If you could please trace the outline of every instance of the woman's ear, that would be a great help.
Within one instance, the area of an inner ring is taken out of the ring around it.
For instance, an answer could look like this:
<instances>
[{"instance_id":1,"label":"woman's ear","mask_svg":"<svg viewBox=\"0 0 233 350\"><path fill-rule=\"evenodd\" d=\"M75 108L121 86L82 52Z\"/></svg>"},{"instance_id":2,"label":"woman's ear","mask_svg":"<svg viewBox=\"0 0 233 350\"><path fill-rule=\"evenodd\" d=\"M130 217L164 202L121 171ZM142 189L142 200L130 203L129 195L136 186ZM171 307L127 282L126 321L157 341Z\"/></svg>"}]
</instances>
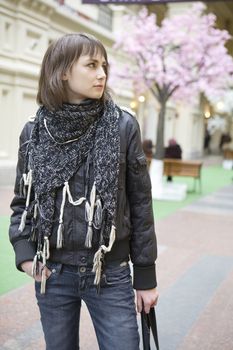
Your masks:
<instances>
[{"instance_id":1,"label":"woman's ear","mask_svg":"<svg viewBox=\"0 0 233 350\"><path fill-rule=\"evenodd\" d=\"M70 69L67 69L62 76L62 80L65 81L69 79L70 75Z\"/></svg>"},{"instance_id":2,"label":"woman's ear","mask_svg":"<svg viewBox=\"0 0 233 350\"><path fill-rule=\"evenodd\" d=\"M68 80L68 76L67 72L63 74L62 79L64 81Z\"/></svg>"}]
</instances>

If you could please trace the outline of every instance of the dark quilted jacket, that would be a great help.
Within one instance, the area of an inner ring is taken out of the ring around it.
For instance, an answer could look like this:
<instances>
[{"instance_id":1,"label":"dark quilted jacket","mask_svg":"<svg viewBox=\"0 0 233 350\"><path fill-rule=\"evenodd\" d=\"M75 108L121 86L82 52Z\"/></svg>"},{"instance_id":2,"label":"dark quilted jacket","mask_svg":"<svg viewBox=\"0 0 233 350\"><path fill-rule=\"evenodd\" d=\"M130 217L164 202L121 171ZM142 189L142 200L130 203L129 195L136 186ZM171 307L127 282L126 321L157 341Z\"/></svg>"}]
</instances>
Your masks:
<instances>
[{"instance_id":1,"label":"dark quilted jacket","mask_svg":"<svg viewBox=\"0 0 233 350\"><path fill-rule=\"evenodd\" d=\"M136 119L129 112L122 111L120 118L120 136L121 146L119 183L116 228L116 240L111 251L105 255L105 264L131 259L134 269L134 289L149 289L156 286L155 262L157 255L156 238L155 234L152 207L150 178L147 171L146 160L141 144L139 127ZM86 233L86 226L84 204L77 206L66 203L64 214L64 238L65 244L62 249L56 249L56 233L58 225L58 219L54 223L54 228L50 240L50 260L73 265L91 265L95 251L98 247L95 241L92 249L87 249L84 245ZM33 125L33 121L26 124L20 136L20 144L15 187L15 195L12 201L11 206L13 213L11 217L10 232L10 239L16 253L16 265L19 270L22 262L33 259L36 251L36 244L28 240L31 228L31 219L27 217L26 226L22 234L18 230L21 216L25 206L25 199L20 194L19 188L25 162L25 154ZM79 198L84 195L85 169L85 164L83 164L69 181L71 192L74 199ZM56 202L55 219L58 218L62 195L62 188L58 188L56 196ZM93 178L93 172L92 163L90 163L90 178Z\"/></svg>"}]
</instances>

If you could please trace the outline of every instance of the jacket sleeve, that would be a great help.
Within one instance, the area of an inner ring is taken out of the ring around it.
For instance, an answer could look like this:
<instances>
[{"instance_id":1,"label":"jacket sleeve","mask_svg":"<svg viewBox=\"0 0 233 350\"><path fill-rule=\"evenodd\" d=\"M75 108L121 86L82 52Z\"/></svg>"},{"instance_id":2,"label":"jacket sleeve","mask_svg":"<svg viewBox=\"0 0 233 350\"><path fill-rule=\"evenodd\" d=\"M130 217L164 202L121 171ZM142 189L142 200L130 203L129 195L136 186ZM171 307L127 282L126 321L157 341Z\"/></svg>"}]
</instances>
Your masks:
<instances>
[{"instance_id":1,"label":"jacket sleeve","mask_svg":"<svg viewBox=\"0 0 233 350\"><path fill-rule=\"evenodd\" d=\"M155 261L157 257L157 246L154 225L152 202L151 193L151 183L147 168L147 164L145 155L143 152L139 126L137 121L133 116L129 135L127 153L126 190L130 208L130 213L132 229L130 245L131 253L131 260L133 264L134 272L134 279L133 284L135 289L140 290L144 290L153 288L157 286L156 276Z\"/></svg>"},{"instance_id":2,"label":"jacket sleeve","mask_svg":"<svg viewBox=\"0 0 233 350\"><path fill-rule=\"evenodd\" d=\"M26 200L25 196L21 192L20 188L20 184L22 176L25 171L26 163L26 155L27 151L28 141L30 137L30 133L32 128L32 123L27 123L24 128L20 136L19 145L18 157L18 161L16 171L16 177L14 191L14 195L13 199L11 203L11 208L13 212L11 216L10 222L9 233L10 241L13 246L15 252L16 262L16 266L21 272L22 270L20 265L25 261L33 260L36 252L36 248L35 243L29 240L31 228L31 218L29 213L27 216L26 223L23 232L19 232L19 227L21 219L22 214L25 208Z\"/></svg>"}]
</instances>

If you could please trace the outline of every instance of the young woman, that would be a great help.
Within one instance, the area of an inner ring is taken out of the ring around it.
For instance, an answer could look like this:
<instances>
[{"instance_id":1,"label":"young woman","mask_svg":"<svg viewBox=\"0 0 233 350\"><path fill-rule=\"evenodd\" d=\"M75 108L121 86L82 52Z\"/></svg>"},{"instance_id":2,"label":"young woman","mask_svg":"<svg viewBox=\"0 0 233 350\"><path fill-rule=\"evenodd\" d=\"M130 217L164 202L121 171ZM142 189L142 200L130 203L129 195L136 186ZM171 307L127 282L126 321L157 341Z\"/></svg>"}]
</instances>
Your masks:
<instances>
[{"instance_id":1,"label":"young woman","mask_svg":"<svg viewBox=\"0 0 233 350\"><path fill-rule=\"evenodd\" d=\"M134 117L121 109L113 102L107 90L108 62L106 51L101 42L91 35L78 33L63 36L49 46L42 63L37 100L40 106L34 120L27 123L21 133L15 193L11 206L13 211L10 228L10 238L15 251L17 268L35 278L35 286L47 350L79 350L79 323L81 300L85 302L89 310L95 329L100 350L139 350L139 337L137 327L133 286L136 290L138 312L144 307L146 312L157 303L158 294L156 288L155 262L157 253L152 209L150 180L147 172L146 159L142 149L138 124ZM132 285L128 262L130 257L134 268L134 280Z\"/></svg>"}]
</instances>

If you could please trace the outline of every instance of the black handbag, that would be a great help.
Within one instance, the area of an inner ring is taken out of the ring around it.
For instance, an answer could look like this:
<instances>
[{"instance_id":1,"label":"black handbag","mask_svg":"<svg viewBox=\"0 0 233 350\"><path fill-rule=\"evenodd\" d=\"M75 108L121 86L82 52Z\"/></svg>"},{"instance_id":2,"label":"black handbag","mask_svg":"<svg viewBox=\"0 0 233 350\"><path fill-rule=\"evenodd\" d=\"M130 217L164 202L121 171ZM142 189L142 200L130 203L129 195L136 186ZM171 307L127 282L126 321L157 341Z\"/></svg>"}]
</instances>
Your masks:
<instances>
[{"instance_id":1,"label":"black handbag","mask_svg":"<svg viewBox=\"0 0 233 350\"><path fill-rule=\"evenodd\" d=\"M150 343L150 333L152 333L153 337L156 347L157 350L159 350L158 334L157 327L156 317L154 308L151 308L149 314L146 314L143 310L141 313L142 336L143 344L143 350L151 350Z\"/></svg>"}]
</instances>

